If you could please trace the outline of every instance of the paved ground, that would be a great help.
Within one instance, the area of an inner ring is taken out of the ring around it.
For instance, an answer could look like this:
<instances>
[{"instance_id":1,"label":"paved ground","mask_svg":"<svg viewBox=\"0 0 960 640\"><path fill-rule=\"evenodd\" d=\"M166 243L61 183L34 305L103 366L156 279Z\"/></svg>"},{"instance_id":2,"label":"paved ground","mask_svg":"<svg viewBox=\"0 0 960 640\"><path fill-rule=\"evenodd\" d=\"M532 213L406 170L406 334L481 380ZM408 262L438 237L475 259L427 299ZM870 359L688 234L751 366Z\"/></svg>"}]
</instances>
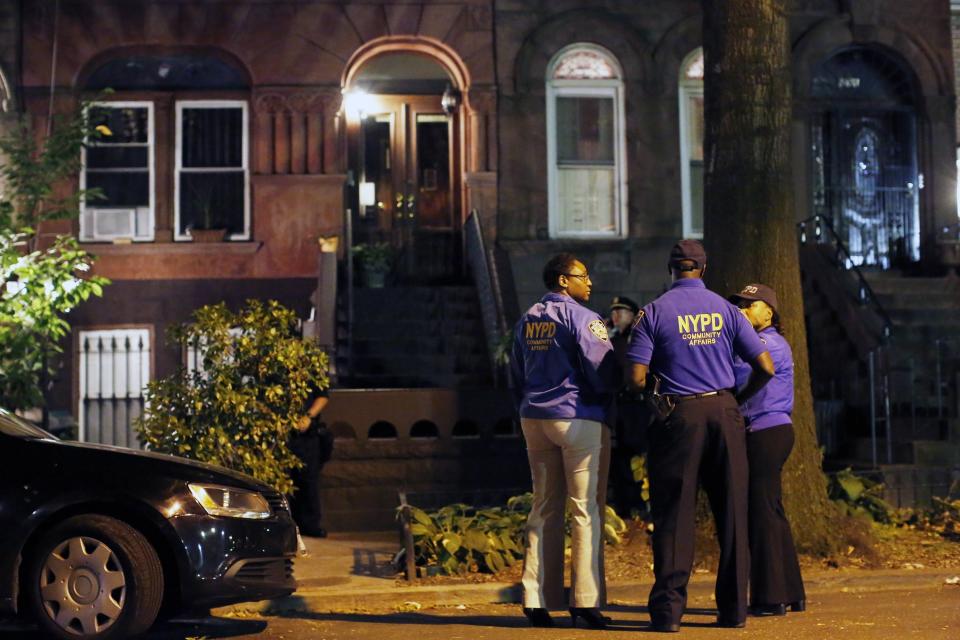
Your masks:
<instances>
[{"instance_id":1,"label":"paved ground","mask_svg":"<svg viewBox=\"0 0 960 640\"><path fill-rule=\"evenodd\" d=\"M220 618L197 622L167 623L147 636L148 640L183 640L187 638L228 638L268 640L287 640L305 638L320 640L376 640L387 637L393 640L512 640L520 637L535 640L556 640L598 638L601 632L586 630L570 630L567 615L557 615L558 629L530 629L515 605L480 605L461 608L448 607L409 613L381 614L344 613L295 613L279 617L242 619ZM863 640L916 637L926 640L956 640L960 635L960 587L945 586L938 588L860 592L842 592L820 595L812 599L807 612L780 618L751 618L745 630L722 629L711 626L716 612L705 603L695 602L685 617L680 637L722 640L782 637L794 640L822 640L829 638ZM608 612L615 621L610 633L645 631L648 619L641 606L611 606ZM41 635L27 627L0 624L0 640L41 640Z\"/></svg>"},{"instance_id":2,"label":"paved ground","mask_svg":"<svg viewBox=\"0 0 960 640\"><path fill-rule=\"evenodd\" d=\"M519 591L511 584L479 583L410 585L394 580L388 561L397 547L396 534L339 534L325 540L307 539L310 555L297 561L295 571L301 587L293 596L276 601L248 604L215 610L215 617L162 623L147 636L148 640L171 640L228 638L270 640L314 639L319 640L404 640L511 640L523 638L550 640L600 637L595 631L569 629L569 616L557 613L558 629L530 629L516 604L490 604L497 602L515 602ZM780 618L750 619L746 630L714 628L713 574L697 574L693 580L681 637L718 639L779 637L802 640L845 638L856 640L915 637L927 640L960 640L960 586L945 583L959 574L956 569L929 569L921 570L815 570L804 575L810 607L807 612ZM616 620L611 632L644 631L649 621L642 604L651 585L642 582L609 584L609 614ZM0 640L42 640L43 635L27 624L0 620Z\"/></svg>"}]
</instances>

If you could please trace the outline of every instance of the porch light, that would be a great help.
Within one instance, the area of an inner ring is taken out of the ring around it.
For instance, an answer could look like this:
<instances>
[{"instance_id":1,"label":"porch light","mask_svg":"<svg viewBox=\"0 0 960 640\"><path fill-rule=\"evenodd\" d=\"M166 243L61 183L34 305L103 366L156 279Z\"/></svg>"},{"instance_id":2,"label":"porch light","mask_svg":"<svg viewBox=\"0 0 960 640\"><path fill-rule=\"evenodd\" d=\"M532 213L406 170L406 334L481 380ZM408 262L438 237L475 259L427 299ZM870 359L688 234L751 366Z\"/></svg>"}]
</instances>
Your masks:
<instances>
[{"instance_id":1,"label":"porch light","mask_svg":"<svg viewBox=\"0 0 960 640\"><path fill-rule=\"evenodd\" d=\"M451 117L456 111L460 101L460 95L459 91L453 89L449 83L448 83L442 96L441 101L441 106L445 114Z\"/></svg>"},{"instance_id":2,"label":"porch light","mask_svg":"<svg viewBox=\"0 0 960 640\"><path fill-rule=\"evenodd\" d=\"M362 212L367 207L374 206L376 203L376 184L373 182L361 182L359 185L359 203Z\"/></svg>"},{"instance_id":3,"label":"porch light","mask_svg":"<svg viewBox=\"0 0 960 640\"><path fill-rule=\"evenodd\" d=\"M348 117L357 117L362 119L367 114L374 110L375 104L375 98L362 89L351 89L343 91L343 109Z\"/></svg>"}]
</instances>

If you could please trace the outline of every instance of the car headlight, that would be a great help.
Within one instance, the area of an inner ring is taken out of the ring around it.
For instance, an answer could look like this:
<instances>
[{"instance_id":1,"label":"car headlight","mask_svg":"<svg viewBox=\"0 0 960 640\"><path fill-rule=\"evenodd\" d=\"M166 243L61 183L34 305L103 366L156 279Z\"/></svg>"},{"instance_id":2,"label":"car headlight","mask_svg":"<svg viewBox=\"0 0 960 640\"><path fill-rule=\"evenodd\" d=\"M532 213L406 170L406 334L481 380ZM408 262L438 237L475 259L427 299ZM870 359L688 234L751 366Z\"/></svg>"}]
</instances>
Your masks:
<instances>
[{"instance_id":1,"label":"car headlight","mask_svg":"<svg viewBox=\"0 0 960 640\"><path fill-rule=\"evenodd\" d=\"M250 519L263 519L268 518L273 514L267 501L260 493L226 486L189 483L188 486L192 495L208 514L216 516L221 516Z\"/></svg>"}]
</instances>

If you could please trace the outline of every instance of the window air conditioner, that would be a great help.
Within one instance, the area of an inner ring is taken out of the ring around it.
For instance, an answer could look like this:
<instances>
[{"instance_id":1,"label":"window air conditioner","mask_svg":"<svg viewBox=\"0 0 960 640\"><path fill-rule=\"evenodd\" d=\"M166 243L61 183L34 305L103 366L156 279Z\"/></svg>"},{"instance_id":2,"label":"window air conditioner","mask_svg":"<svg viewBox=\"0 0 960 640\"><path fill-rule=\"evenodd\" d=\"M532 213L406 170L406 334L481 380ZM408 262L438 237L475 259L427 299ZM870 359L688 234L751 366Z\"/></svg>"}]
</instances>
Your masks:
<instances>
[{"instance_id":1,"label":"window air conditioner","mask_svg":"<svg viewBox=\"0 0 960 640\"><path fill-rule=\"evenodd\" d=\"M97 208L92 210L93 218L93 239L98 240L109 240L117 238L134 238L136 231L136 208L118 209L109 209Z\"/></svg>"}]
</instances>

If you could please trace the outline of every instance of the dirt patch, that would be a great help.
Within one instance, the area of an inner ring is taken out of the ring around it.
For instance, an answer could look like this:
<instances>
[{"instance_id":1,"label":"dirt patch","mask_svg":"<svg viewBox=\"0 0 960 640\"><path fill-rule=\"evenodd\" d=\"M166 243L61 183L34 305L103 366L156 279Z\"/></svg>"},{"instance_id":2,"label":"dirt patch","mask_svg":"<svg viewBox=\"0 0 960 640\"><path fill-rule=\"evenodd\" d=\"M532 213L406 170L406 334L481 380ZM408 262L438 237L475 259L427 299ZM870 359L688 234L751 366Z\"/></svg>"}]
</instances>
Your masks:
<instances>
[{"instance_id":1,"label":"dirt patch","mask_svg":"<svg viewBox=\"0 0 960 640\"><path fill-rule=\"evenodd\" d=\"M844 531L845 549L828 557L800 555L801 570L846 569L887 569L960 568L960 542L951 540L933 532L881 524L855 519L847 523ZM651 537L641 520L630 521L622 543L616 546L606 546L604 556L606 577L609 583L649 581L653 580ZM474 573L461 576L434 575L423 578L417 583L424 585L495 582L515 583L520 581L523 563L519 561L497 574ZM719 549L711 526L700 528L697 534L694 573L715 573L719 555ZM398 576L398 583L404 583L402 576Z\"/></svg>"}]
</instances>

